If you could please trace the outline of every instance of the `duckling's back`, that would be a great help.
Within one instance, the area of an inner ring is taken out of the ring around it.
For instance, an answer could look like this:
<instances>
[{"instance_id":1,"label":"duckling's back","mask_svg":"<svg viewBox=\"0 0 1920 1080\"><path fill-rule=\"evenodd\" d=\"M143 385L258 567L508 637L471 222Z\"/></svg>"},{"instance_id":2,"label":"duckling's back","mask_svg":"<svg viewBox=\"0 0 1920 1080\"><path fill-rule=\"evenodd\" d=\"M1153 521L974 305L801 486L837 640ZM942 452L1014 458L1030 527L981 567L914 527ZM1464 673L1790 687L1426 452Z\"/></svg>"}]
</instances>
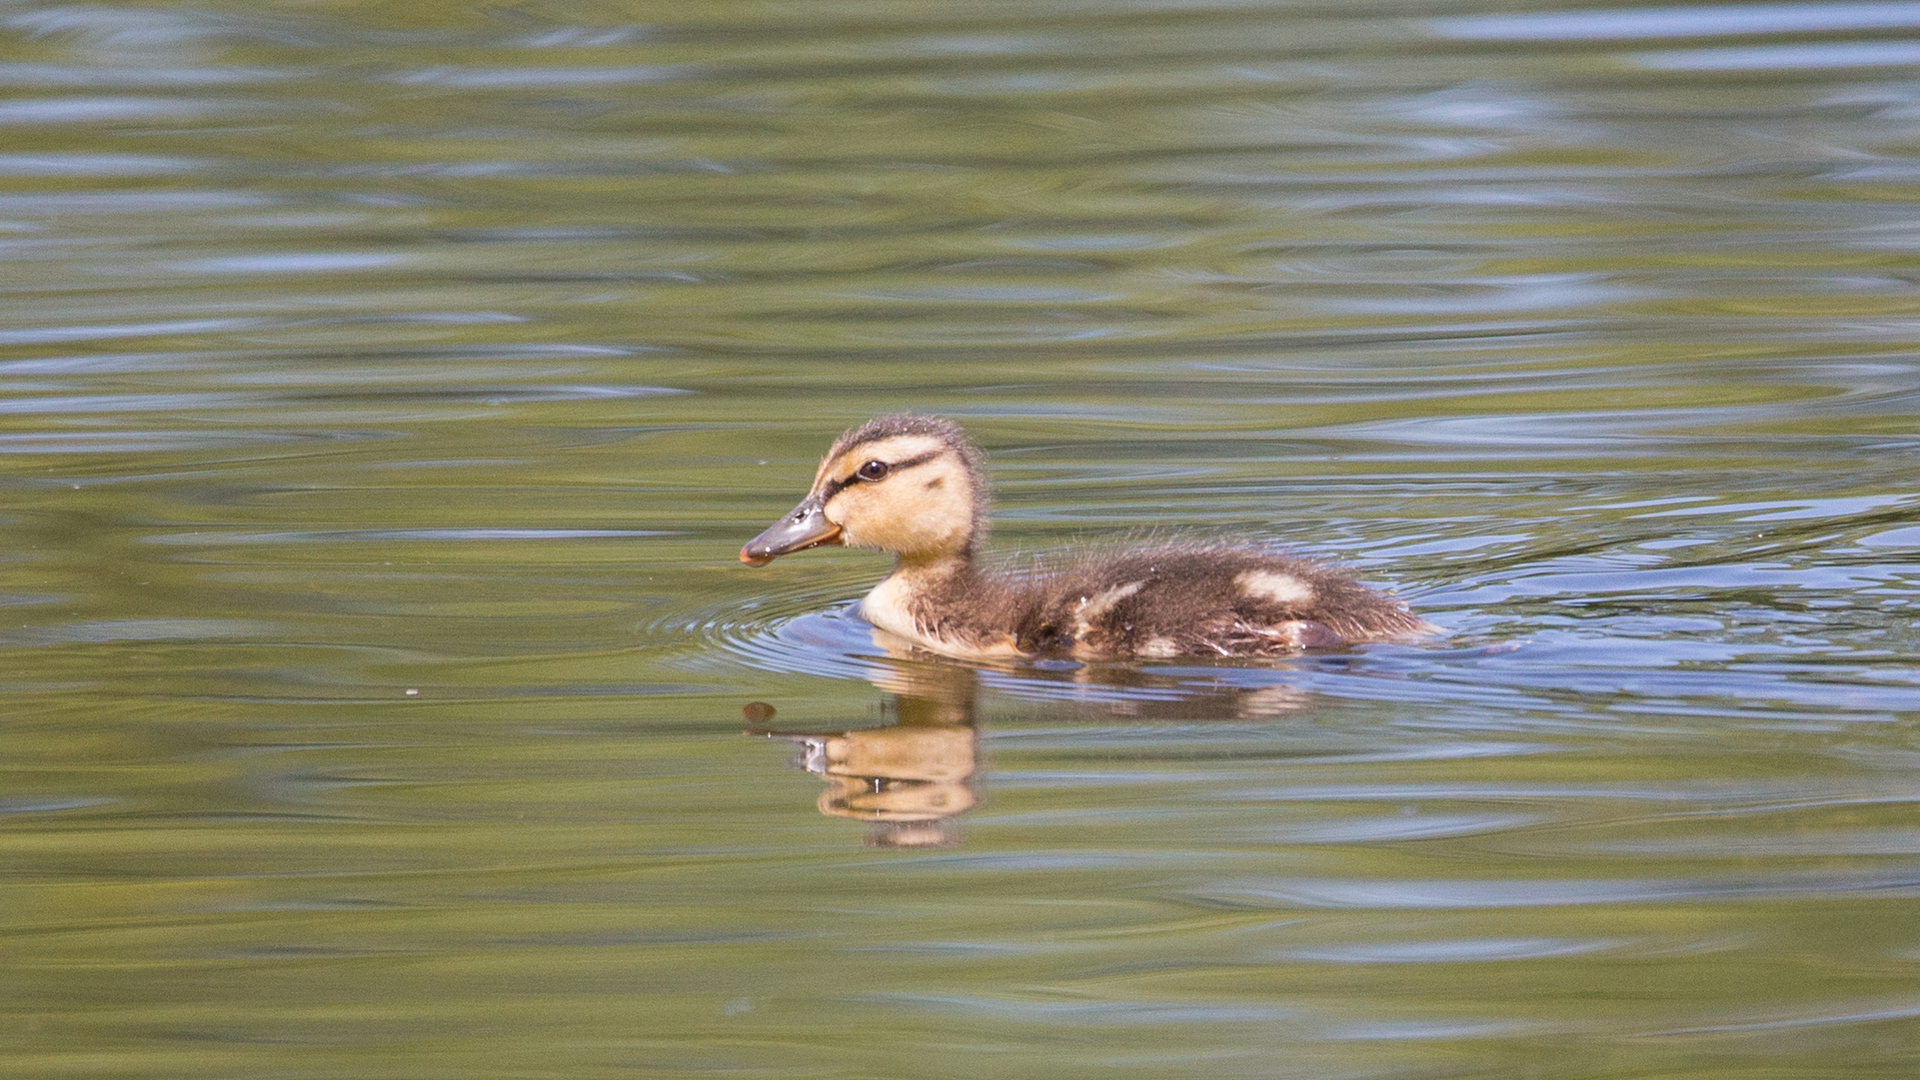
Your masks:
<instances>
[{"instance_id":1,"label":"duckling's back","mask_svg":"<svg viewBox=\"0 0 1920 1080\"><path fill-rule=\"evenodd\" d=\"M1268 656L1363 642L1416 638L1435 630L1404 606L1323 565L1254 549L1192 545L1141 549L1089 561L1033 582L1014 631L1019 651L1034 655L1069 655L1081 658L1168 658L1180 656Z\"/></svg>"}]
</instances>

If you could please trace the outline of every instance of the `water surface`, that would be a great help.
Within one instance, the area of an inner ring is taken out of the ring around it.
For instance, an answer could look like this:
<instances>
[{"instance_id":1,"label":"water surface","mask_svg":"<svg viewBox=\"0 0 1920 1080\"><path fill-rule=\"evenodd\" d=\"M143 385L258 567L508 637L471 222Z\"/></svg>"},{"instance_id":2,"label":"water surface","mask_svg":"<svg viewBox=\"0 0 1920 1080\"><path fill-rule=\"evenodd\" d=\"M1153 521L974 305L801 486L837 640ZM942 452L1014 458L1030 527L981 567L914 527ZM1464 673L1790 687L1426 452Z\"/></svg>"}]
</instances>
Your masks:
<instances>
[{"instance_id":1,"label":"water surface","mask_svg":"<svg viewBox=\"0 0 1920 1080\"><path fill-rule=\"evenodd\" d=\"M0 3L0 733L0 1065L19 1077L1210 1076L1909 1077L1920 1048L1920 350L1920 4L1884 2L1554 9L1429 2L1364 5L1038 3L83 5ZM821 550L749 571L733 552L798 497L831 437L870 415L904 407L958 417L991 452L1001 558L1159 529L1236 535L1335 561L1413 601L1448 637L1264 664L1045 665L981 670L888 652L848 606L886 569L877 555Z\"/></svg>"}]
</instances>

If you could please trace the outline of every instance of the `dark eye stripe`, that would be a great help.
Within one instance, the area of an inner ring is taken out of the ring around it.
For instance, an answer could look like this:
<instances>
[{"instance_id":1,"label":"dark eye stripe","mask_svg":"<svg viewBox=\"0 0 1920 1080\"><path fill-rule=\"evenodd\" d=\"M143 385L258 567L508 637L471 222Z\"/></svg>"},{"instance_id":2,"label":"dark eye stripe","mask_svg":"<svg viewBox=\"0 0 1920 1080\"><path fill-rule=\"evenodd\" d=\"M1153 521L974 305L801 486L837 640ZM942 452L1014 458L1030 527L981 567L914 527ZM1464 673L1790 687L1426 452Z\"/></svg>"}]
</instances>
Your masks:
<instances>
[{"instance_id":1,"label":"dark eye stripe","mask_svg":"<svg viewBox=\"0 0 1920 1080\"><path fill-rule=\"evenodd\" d=\"M932 461L947 452L943 449L939 449L889 465L888 475ZM862 481L857 471L846 478L829 481L821 493L822 502L826 501L845 488Z\"/></svg>"}]
</instances>

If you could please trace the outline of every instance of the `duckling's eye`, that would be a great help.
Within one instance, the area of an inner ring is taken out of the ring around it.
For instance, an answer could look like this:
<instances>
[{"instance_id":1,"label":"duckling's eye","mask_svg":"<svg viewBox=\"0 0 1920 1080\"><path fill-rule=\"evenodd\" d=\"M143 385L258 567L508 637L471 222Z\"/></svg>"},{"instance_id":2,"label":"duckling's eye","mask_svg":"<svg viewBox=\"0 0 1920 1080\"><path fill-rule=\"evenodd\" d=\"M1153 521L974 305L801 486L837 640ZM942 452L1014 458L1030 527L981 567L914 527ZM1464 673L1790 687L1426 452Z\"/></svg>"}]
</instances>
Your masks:
<instances>
[{"instance_id":1,"label":"duckling's eye","mask_svg":"<svg viewBox=\"0 0 1920 1080\"><path fill-rule=\"evenodd\" d=\"M890 467L885 461L873 460L867 462L858 468L856 474L862 481L875 482L885 479L890 471Z\"/></svg>"}]
</instances>

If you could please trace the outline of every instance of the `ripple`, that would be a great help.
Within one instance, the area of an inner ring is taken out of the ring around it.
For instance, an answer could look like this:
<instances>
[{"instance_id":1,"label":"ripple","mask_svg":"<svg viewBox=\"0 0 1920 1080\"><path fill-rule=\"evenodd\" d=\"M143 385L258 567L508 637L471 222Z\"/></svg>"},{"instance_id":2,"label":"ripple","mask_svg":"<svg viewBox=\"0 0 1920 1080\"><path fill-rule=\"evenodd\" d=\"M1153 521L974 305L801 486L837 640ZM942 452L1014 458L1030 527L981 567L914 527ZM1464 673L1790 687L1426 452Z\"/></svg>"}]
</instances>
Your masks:
<instances>
[{"instance_id":1,"label":"ripple","mask_svg":"<svg viewBox=\"0 0 1920 1080\"><path fill-rule=\"evenodd\" d=\"M1747 4L1518 13L1453 17L1430 20L1427 25L1441 36L1483 41L1573 41L1804 33L1875 29L1920 28L1920 3L1848 3Z\"/></svg>"},{"instance_id":2,"label":"ripple","mask_svg":"<svg viewBox=\"0 0 1920 1080\"><path fill-rule=\"evenodd\" d=\"M777 610L770 621L714 619L689 623L681 628L715 647L720 653L750 667L773 672L872 681L883 677L888 670L888 653L873 640L873 628L854 612L858 601L844 601L824 611L814 610L792 616L776 613L786 602L801 603L812 597L794 596L764 601L758 611ZM667 629L656 624L650 630Z\"/></svg>"},{"instance_id":3,"label":"ripple","mask_svg":"<svg viewBox=\"0 0 1920 1080\"><path fill-rule=\"evenodd\" d=\"M1707 1025L1665 1029L1649 1033L1654 1036L1665 1037L1708 1034L1717 1035L1735 1033L1782 1030L1808 1027L1881 1022L1889 1020L1905 1020L1920 1017L1920 1002L1908 999L1891 1003L1877 1002L1838 1012L1818 1012L1794 1015L1777 1015L1733 1020Z\"/></svg>"},{"instance_id":4,"label":"ripple","mask_svg":"<svg viewBox=\"0 0 1920 1080\"><path fill-rule=\"evenodd\" d=\"M122 122L161 119L179 121L250 111L263 111L266 106L237 102L218 102L201 99L127 96L118 98L89 97L16 101L0 104L0 126L43 126Z\"/></svg>"},{"instance_id":5,"label":"ripple","mask_svg":"<svg viewBox=\"0 0 1920 1080\"><path fill-rule=\"evenodd\" d=\"M641 538L686 535L683 531L667 530L531 528L411 528L407 529L359 529L205 532L162 534L140 538L143 543L191 546L230 546L301 543L377 543L397 541L464 542L476 541L588 539L595 538Z\"/></svg>"},{"instance_id":6,"label":"ripple","mask_svg":"<svg viewBox=\"0 0 1920 1080\"><path fill-rule=\"evenodd\" d=\"M925 1009L986 1016L1009 1022L1067 1024L1078 1026L1167 1026L1198 1023L1227 1024L1266 1024L1298 1018L1297 1010L1278 1007L1231 1006L1208 1001L1148 1001L1052 1000L1028 997L898 992L865 994L863 999L878 1004L916 1006Z\"/></svg>"},{"instance_id":7,"label":"ripple","mask_svg":"<svg viewBox=\"0 0 1920 1080\"><path fill-rule=\"evenodd\" d=\"M1830 899L1838 896L1911 900L1920 895L1920 876L1910 872L1798 873L1765 878L1518 879L1376 880L1313 878L1282 879L1210 890L1195 896L1202 901L1237 907L1453 910L1466 909L1554 907L1709 901Z\"/></svg>"},{"instance_id":8,"label":"ripple","mask_svg":"<svg viewBox=\"0 0 1920 1080\"><path fill-rule=\"evenodd\" d=\"M1262 842L1289 844L1343 844L1376 843L1481 835L1521 828L1548 820L1543 814L1482 814L1456 813L1358 817L1278 826L1259 830L1258 837Z\"/></svg>"},{"instance_id":9,"label":"ripple","mask_svg":"<svg viewBox=\"0 0 1920 1080\"><path fill-rule=\"evenodd\" d=\"M885 672L887 653L873 639L873 628L856 614L857 598L868 586L867 575L831 575L825 578L796 577L775 581L767 591L663 612L639 627L642 633L694 649L686 662L701 670L738 665L761 671L870 681Z\"/></svg>"},{"instance_id":10,"label":"ripple","mask_svg":"<svg viewBox=\"0 0 1920 1080\"><path fill-rule=\"evenodd\" d=\"M706 74L706 69L692 66L633 65L616 67L545 67L519 66L510 68L440 67L421 69L386 77L390 81L410 85L427 85L478 88L562 87L611 85L624 86L688 81Z\"/></svg>"},{"instance_id":11,"label":"ripple","mask_svg":"<svg viewBox=\"0 0 1920 1080\"><path fill-rule=\"evenodd\" d=\"M248 430L226 431L197 429L189 431L36 432L0 435L0 453L45 455L149 453L273 445L344 441L357 437L344 431L293 433Z\"/></svg>"},{"instance_id":12,"label":"ripple","mask_svg":"<svg viewBox=\"0 0 1920 1080\"><path fill-rule=\"evenodd\" d=\"M10 815L56 813L80 809L87 809L114 804L117 800L111 798L78 796L59 799L35 800L22 800L18 799L0 800L0 815Z\"/></svg>"},{"instance_id":13,"label":"ripple","mask_svg":"<svg viewBox=\"0 0 1920 1080\"><path fill-rule=\"evenodd\" d=\"M1696 71L1771 71L1798 69L1904 66L1920 63L1920 41L1873 41L1869 42L1832 42L1649 52L1636 55L1633 59L1642 66L1657 70Z\"/></svg>"},{"instance_id":14,"label":"ripple","mask_svg":"<svg viewBox=\"0 0 1920 1080\"><path fill-rule=\"evenodd\" d=\"M274 632L275 624L256 620L180 617L176 618L135 618L95 620L40 627L23 626L0 634L0 646L33 646L127 642L194 641L226 641L264 637Z\"/></svg>"},{"instance_id":15,"label":"ripple","mask_svg":"<svg viewBox=\"0 0 1920 1080\"><path fill-rule=\"evenodd\" d=\"M1286 958L1356 964L1422 964L1505 961L1548 958L1615 950L1624 943L1610 939L1523 938L1474 938L1412 941L1354 943L1284 951L1280 955Z\"/></svg>"}]
</instances>

